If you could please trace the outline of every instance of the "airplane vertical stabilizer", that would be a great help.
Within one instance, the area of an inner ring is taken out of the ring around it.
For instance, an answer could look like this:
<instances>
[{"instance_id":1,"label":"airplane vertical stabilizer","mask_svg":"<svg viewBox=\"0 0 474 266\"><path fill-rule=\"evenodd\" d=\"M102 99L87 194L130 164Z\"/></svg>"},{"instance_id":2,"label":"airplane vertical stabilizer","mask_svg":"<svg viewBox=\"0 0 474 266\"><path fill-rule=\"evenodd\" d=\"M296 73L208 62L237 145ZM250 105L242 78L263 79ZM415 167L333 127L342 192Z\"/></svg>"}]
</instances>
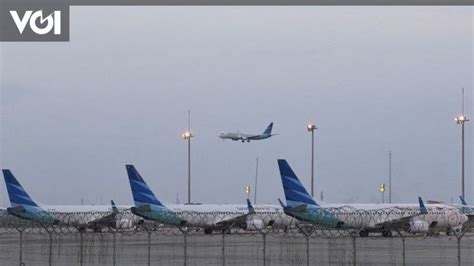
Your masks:
<instances>
[{"instance_id":1,"label":"airplane vertical stabilizer","mask_svg":"<svg viewBox=\"0 0 474 266\"><path fill-rule=\"evenodd\" d=\"M163 207L164 206L157 198L154 194L140 175L133 165L126 165L126 169L128 174L130 184L135 204L138 207L149 204L150 205L154 205Z\"/></svg>"},{"instance_id":2,"label":"airplane vertical stabilizer","mask_svg":"<svg viewBox=\"0 0 474 266\"><path fill-rule=\"evenodd\" d=\"M51 224L58 224L59 220L55 219L51 214L39 206L37 204L28 194L21 185L9 169L2 169L10 201L11 207L6 209L8 213L22 219L32 220L40 223Z\"/></svg>"},{"instance_id":3,"label":"airplane vertical stabilizer","mask_svg":"<svg viewBox=\"0 0 474 266\"><path fill-rule=\"evenodd\" d=\"M273 124L273 122L271 122L268 127L267 127L263 133L263 135L271 135Z\"/></svg>"},{"instance_id":4,"label":"airplane vertical stabilizer","mask_svg":"<svg viewBox=\"0 0 474 266\"><path fill-rule=\"evenodd\" d=\"M280 159L279 158L278 163L284 192L288 207L295 207L302 204L312 205L319 206L307 191L289 165L286 160Z\"/></svg>"},{"instance_id":5,"label":"airplane vertical stabilizer","mask_svg":"<svg viewBox=\"0 0 474 266\"><path fill-rule=\"evenodd\" d=\"M8 193L10 201L12 207L23 206L32 206L36 207L38 206L28 194L21 185L9 169L2 169Z\"/></svg>"}]
</instances>

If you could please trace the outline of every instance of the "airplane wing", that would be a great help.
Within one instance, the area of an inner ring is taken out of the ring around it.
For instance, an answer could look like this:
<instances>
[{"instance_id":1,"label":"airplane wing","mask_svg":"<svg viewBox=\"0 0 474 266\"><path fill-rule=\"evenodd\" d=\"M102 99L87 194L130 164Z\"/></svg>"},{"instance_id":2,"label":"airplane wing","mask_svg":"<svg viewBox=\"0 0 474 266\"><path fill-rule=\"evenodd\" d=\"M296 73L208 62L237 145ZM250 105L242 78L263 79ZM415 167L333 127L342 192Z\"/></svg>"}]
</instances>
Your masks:
<instances>
[{"instance_id":1,"label":"airplane wing","mask_svg":"<svg viewBox=\"0 0 474 266\"><path fill-rule=\"evenodd\" d=\"M262 135L256 135L258 134L254 135L248 135L244 137L249 140L253 140L258 138Z\"/></svg>"},{"instance_id":2,"label":"airplane wing","mask_svg":"<svg viewBox=\"0 0 474 266\"><path fill-rule=\"evenodd\" d=\"M220 221L216 223L217 226L226 228L231 227L245 223L247 220L248 213L243 215Z\"/></svg>"},{"instance_id":3,"label":"airplane wing","mask_svg":"<svg viewBox=\"0 0 474 266\"><path fill-rule=\"evenodd\" d=\"M419 213L412 215L396 219L386 221L381 223L375 224L375 227L383 228L384 227L395 229L402 229L408 223L412 221L412 218L422 215L424 215L428 213L426 208L421 197L419 197L420 211ZM430 225L430 229L431 228L436 225L436 222L434 222Z\"/></svg>"},{"instance_id":4,"label":"airplane wing","mask_svg":"<svg viewBox=\"0 0 474 266\"><path fill-rule=\"evenodd\" d=\"M96 229L106 227L110 227L115 228L117 219L116 217L119 212L113 200L111 200L112 209L112 213L98 218L90 221L87 223L87 227L90 228Z\"/></svg>"},{"instance_id":5,"label":"airplane wing","mask_svg":"<svg viewBox=\"0 0 474 266\"><path fill-rule=\"evenodd\" d=\"M249 199L247 199L247 203L248 211L247 213L239 216L224 220L220 221L216 223L217 226L226 228L233 227L236 225L239 225L247 222L247 217L256 213L254 208L251 203Z\"/></svg>"},{"instance_id":6,"label":"airplane wing","mask_svg":"<svg viewBox=\"0 0 474 266\"><path fill-rule=\"evenodd\" d=\"M88 222L87 225L88 228L97 228L110 227L114 228L116 224L116 213L113 213L106 215Z\"/></svg>"},{"instance_id":7,"label":"airplane wing","mask_svg":"<svg viewBox=\"0 0 474 266\"><path fill-rule=\"evenodd\" d=\"M402 229L405 228L406 225L411 222L412 218L422 215L424 215L420 213L418 214L417 214L401 218L397 219L391 220L384 222L376 224L375 227L384 228L398 229ZM431 228L436 225L436 222L434 222L430 225L430 229Z\"/></svg>"}]
</instances>

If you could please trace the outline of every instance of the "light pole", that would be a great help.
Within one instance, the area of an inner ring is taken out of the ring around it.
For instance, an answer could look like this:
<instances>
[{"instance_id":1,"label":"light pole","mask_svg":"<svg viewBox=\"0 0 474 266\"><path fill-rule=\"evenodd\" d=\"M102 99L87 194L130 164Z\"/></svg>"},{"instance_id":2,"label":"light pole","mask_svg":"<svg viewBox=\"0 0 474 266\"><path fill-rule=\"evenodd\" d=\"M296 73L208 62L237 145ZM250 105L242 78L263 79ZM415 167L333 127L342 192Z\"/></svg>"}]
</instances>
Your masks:
<instances>
[{"instance_id":1,"label":"light pole","mask_svg":"<svg viewBox=\"0 0 474 266\"><path fill-rule=\"evenodd\" d=\"M310 122L307 126L307 131L310 132L311 132L311 196L314 197L314 131L318 129L315 124L311 123Z\"/></svg>"},{"instance_id":2,"label":"light pole","mask_svg":"<svg viewBox=\"0 0 474 266\"><path fill-rule=\"evenodd\" d=\"M182 134L183 139L187 140L188 144L188 204L192 203L191 202L191 154L190 156L191 148L191 139L193 136L193 134L189 131L186 132Z\"/></svg>"},{"instance_id":3,"label":"light pole","mask_svg":"<svg viewBox=\"0 0 474 266\"><path fill-rule=\"evenodd\" d=\"M391 205L392 201L392 174L391 176L392 170L391 172L392 166L392 154L390 149L389 152L389 202Z\"/></svg>"},{"instance_id":4,"label":"light pole","mask_svg":"<svg viewBox=\"0 0 474 266\"><path fill-rule=\"evenodd\" d=\"M462 131L461 136L462 152L461 150L462 160L461 158L462 164L461 175L462 197L465 198L465 176L464 178L465 172L464 162L465 152L464 146L465 132L465 123L469 121L469 120L466 115L461 115L455 118L456 123L461 125L461 129Z\"/></svg>"},{"instance_id":5,"label":"light pole","mask_svg":"<svg viewBox=\"0 0 474 266\"><path fill-rule=\"evenodd\" d=\"M257 155L256 162L256 168L255 179L254 196L254 204L257 204L257 187L258 175L258 171L259 159Z\"/></svg>"},{"instance_id":6,"label":"light pole","mask_svg":"<svg viewBox=\"0 0 474 266\"><path fill-rule=\"evenodd\" d=\"M469 121L469 120L466 115L465 117L464 110L464 88L462 88L462 114L454 118L456 123L461 125L461 131L462 129L461 138L462 149L461 153L462 157L461 175L462 197L465 198L465 177L464 179L465 171L464 162L465 152L464 145L465 133L464 129L465 127L465 123Z\"/></svg>"}]
</instances>

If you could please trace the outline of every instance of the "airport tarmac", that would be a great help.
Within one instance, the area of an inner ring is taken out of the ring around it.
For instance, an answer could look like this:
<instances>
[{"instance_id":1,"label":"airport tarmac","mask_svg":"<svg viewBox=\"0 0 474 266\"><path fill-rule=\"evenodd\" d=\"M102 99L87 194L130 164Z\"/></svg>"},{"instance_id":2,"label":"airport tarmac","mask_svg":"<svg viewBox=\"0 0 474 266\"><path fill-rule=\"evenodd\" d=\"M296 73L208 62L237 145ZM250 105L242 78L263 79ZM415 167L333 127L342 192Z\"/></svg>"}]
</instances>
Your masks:
<instances>
[{"instance_id":1,"label":"airport tarmac","mask_svg":"<svg viewBox=\"0 0 474 266\"><path fill-rule=\"evenodd\" d=\"M66 265L115 265L149 265L171 265L202 265L270 265L307 265L306 238L293 236L265 236L265 243L262 235L227 235L217 234L213 235L193 234L186 236L186 245L182 234L172 234L168 235L152 233L149 238L147 233L136 233L128 235L116 234L114 243L114 235L110 233L98 234L84 234L81 247L81 235L77 233L60 235L52 234L51 242L48 234L23 234L21 259L19 233L0 233L0 265L19 265L20 260L26 265L51 265ZM384 238L380 237L356 238L347 237L330 239L319 237L309 238L309 251L310 265L354 265L354 258L357 265L403 265L403 242L401 237ZM457 241L456 237L441 236L437 237L405 237L405 265L457 265ZM461 241L461 265L474 265L474 234L468 234Z\"/></svg>"}]
</instances>

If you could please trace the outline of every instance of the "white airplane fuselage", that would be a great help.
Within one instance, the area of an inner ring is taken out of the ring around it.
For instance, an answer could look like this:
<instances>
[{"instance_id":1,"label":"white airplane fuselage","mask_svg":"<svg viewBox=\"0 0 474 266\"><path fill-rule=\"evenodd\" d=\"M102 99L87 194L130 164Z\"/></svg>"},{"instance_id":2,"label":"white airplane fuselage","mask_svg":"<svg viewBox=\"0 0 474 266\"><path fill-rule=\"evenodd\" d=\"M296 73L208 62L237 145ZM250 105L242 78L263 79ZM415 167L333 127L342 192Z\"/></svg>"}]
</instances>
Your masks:
<instances>
[{"instance_id":1,"label":"white airplane fuselage","mask_svg":"<svg viewBox=\"0 0 474 266\"><path fill-rule=\"evenodd\" d=\"M341 227L356 228L360 228L377 231L383 228L377 225L412 216L407 222L406 229L419 232L427 229L450 230L456 230L462 228L462 225L468 220L467 216L463 214L456 208L441 204L426 204L427 214L420 214L420 206L417 204L325 204L319 207L326 211L328 219L334 218L338 221L343 222ZM307 211L311 214L311 208ZM391 227L387 224L388 229Z\"/></svg>"},{"instance_id":2,"label":"white airplane fuselage","mask_svg":"<svg viewBox=\"0 0 474 266\"><path fill-rule=\"evenodd\" d=\"M272 136L271 134L251 134L236 132L231 132L227 133L221 133L219 136L219 138L224 139L229 139L235 141L240 141L245 142L245 141L249 142L251 140L260 140L268 138Z\"/></svg>"},{"instance_id":3,"label":"white airplane fuselage","mask_svg":"<svg viewBox=\"0 0 474 266\"><path fill-rule=\"evenodd\" d=\"M89 227L95 222L104 217L111 215L113 212L111 205L40 205L40 207L52 217L57 220L59 226L70 226L84 229ZM107 223L113 222L115 227L131 228L138 223L140 219L131 215L123 215L122 213L118 213L116 218L115 216L112 221ZM118 210L121 212L128 209L132 206L117 206ZM96 224L95 227L106 227L111 224Z\"/></svg>"},{"instance_id":4,"label":"white airplane fuselage","mask_svg":"<svg viewBox=\"0 0 474 266\"><path fill-rule=\"evenodd\" d=\"M230 219L247 214L249 209L246 205L232 204L192 204L188 205L186 204L174 205L170 204L166 206L189 224L198 227L217 227L219 222ZM253 205L256 213L248 215L247 222L251 224L256 221L261 221L263 226L269 226L281 228L289 226L295 219L285 214L281 206L275 205L267 205L262 204L258 205ZM237 224L233 226L241 226Z\"/></svg>"}]
</instances>

